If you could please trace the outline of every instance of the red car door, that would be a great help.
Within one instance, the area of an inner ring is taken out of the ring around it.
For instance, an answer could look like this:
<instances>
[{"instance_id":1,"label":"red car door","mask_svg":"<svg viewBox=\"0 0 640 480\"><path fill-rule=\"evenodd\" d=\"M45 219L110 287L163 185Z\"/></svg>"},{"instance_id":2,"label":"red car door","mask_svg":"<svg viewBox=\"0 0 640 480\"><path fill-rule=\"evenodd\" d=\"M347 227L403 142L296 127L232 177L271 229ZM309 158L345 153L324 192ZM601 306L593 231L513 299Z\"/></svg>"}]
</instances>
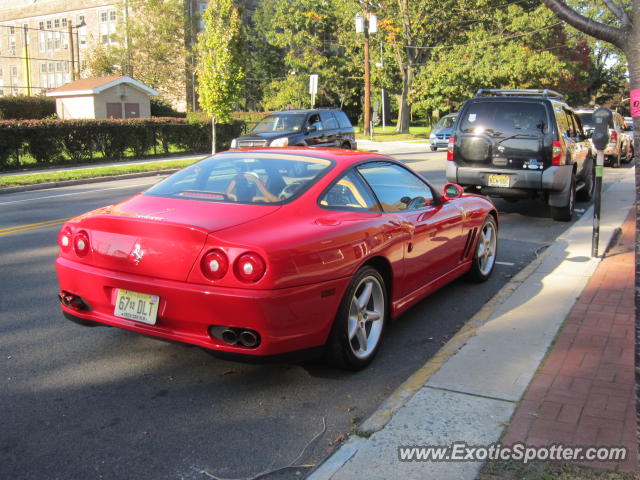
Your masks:
<instances>
[{"instance_id":1,"label":"red car door","mask_svg":"<svg viewBox=\"0 0 640 480\"><path fill-rule=\"evenodd\" d=\"M421 179L401 166L393 163L374 162L359 166L359 170L376 195L383 209L391 219L390 222L406 230L407 234L404 247L404 271L401 294L405 296L442 276L458 265L463 246L462 212L452 203L438 204L433 189Z\"/></svg>"}]
</instances>

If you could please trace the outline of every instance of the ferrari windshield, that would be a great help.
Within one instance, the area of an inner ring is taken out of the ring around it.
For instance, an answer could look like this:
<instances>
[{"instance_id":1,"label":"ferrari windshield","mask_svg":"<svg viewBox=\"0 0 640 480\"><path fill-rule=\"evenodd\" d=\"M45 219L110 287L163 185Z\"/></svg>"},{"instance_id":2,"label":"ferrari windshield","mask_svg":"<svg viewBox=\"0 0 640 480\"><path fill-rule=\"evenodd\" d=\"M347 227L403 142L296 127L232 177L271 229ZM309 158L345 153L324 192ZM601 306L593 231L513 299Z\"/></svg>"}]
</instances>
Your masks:
<instances>
[{"instance_id":1,"label":"ferrari windshield","mask_svg":"<svg viewBox=\"0 0 640 480\"><path fill-rule=\"evenodd\" d=\"M253 204L278 204L285 203L311 186L332 167L333 163L329 160L310 156L263 153L241 152L237 153L224 153L203 160L180 171L143 193L152 196L230 203Z\"/></svg>"},{"instance_id":2,"label":"ferrari windshield","mask_svg":"<svg viewBox=\"0 0 640 480\"><path fill-rule=\"evenodd\" d=\"M306 115L307 114L273 114L265 117L252 129L251 133L293 132L300 131L303 125Z\"/></svg>"}]
</instances>

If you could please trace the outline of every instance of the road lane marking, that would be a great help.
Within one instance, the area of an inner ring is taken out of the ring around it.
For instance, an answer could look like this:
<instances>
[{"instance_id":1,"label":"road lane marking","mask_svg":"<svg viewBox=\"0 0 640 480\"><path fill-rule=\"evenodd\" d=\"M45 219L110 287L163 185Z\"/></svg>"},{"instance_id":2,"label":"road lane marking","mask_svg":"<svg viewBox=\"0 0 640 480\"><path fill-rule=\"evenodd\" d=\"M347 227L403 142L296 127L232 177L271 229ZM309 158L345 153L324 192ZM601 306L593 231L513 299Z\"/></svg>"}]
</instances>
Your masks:
<instances>
[{"instance_id":1,"label":"road lane marking","mask_svg":"<svg viewBox=\"0 0 640 480\"><path fill-rule=\"evenodd\" d=\"M511 262L496 261L495 264L503 265L508 266L513 266L516 264Z\"/></svg>"},{"instance_id":2,"label":"road lane marking","mask_svg":"<svg viewBox=\"0 0 640 480\"><path fill-rule=\"evenodd\" d=\"M56 222L61 223L66 221L74 217L66 217L68 218L54 219L40 222L29 224L19 225L10 227L0 228L0 233L18 229L21 229L29 227L33 227L46 226L52 222Z\"/></svg>"},{"instance_id":3,"label":"road lane marking","mask_svg":"<svg viewBox=\"0 0 640 480\"><path fill-rule=\"evenodd\" d=\"M34 230L42 228L46 228L54 226L61 225L72 217L67 218L52 220L44 222L40 222L35 224L29 224L11 227L0 229L0 236L4 236L16 233L20 233Z\"/></svg>"},{"instance_id":4,"label":"road lane marking","mask_svg":"<svg viewBox=\"0 0 640 480\"><path fill-rule=\"evenodd\" d=\"M0 206L5 205L13 204L46 199L60 197L85 194L116 189L120 189L131 188L148 185L148 183L144 183L142 184L137 184L124 186L112 187L100 189L93 189L80 192L74 192L62 194L52 195L40 197L16 200L5 202L0 202Z\"/></svg>"}]
</instances>

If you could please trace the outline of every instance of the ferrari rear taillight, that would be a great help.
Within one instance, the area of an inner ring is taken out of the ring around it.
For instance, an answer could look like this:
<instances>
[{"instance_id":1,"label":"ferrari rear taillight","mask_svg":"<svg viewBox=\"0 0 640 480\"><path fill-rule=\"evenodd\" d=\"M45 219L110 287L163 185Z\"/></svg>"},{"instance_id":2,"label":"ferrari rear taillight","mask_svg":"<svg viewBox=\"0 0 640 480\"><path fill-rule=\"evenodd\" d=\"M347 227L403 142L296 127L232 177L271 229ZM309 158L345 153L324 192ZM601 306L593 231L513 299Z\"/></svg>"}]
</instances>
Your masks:
<instances>
[{"instance_id":1,"label":"ferrari rear taillight","mask_svg":"<svg viewBox=\"0 0 640 480\"><path fill-rule=\"evenodd\" d=\"M616 131L612 131L610 135L610 143L616 143L618 138L618 135Z\"/></svg>"},{"instance_id":2,"label":"ferrari rear taillight","mask_svg":"<svg viewBox=\"0 0 640 480\"><path fill-rule=\"evenodd\" d=\"M229 262L227 255L221 249L213 249L203 256L201 263L201 269L206 278L213 280L218 280L224 277L228 270Z\"/></svg>"},{"instance_id":3,"label":"ferrari rear taillight","mask_svg":"<svg viewBox=\"0 0 640 480\"><path fill-rule=\"evenodd\" d=\"M453 161L454 159L454 150L455 136L454 138L453 136L449 138L449 140L447 148L447 161Z\"/></svg>"},{"instance_id":4,"label":"ferrari rear taillight","mask_svg":"<svg viewBox=\"0 0 640 480\"><path fill-rule=\"evenodd\" d=\"M63 228L60 232L58 236L58 242L60 246L63 251L68 251L71 246L72 242L72 235L69 229L67 228Z\"/></svg>"},{"instance_id":5,"label":"ferrari rear taillight","mask_svg":"<svg viewBox=\"0 0 640 480\"><path fill-rule=\"evenodd\" d=\"M241 281L247 283L254 283L261 279L266 270L266 264L262 257L256 253L252 252L241 254L236 260L234 266L234 271L237 278Z\"/></svg>"},{"instance_id":6,"label":"ferrari rear taillight","mask_svg":"<svg viewBox=\"0 0 640 480\"><path fill-rule=\"evenodd\" d=\"M564 164L564 160L563 155L561 143L558 141L553 141L552 146L552 158L551 165L555 166L559 166Z\"/></svg>"},{"instance_id":7,"label":"ferrari rear taillight","mask_svg":"<svg viewBox=\"0 0 640 480\"><path fill-rule=\"evenodd\" d=\"M85 231L79 231L75 236L73 242L74 250L78 256L84 257L89 251L89 238Z\"/></svg>"}]
</instances>

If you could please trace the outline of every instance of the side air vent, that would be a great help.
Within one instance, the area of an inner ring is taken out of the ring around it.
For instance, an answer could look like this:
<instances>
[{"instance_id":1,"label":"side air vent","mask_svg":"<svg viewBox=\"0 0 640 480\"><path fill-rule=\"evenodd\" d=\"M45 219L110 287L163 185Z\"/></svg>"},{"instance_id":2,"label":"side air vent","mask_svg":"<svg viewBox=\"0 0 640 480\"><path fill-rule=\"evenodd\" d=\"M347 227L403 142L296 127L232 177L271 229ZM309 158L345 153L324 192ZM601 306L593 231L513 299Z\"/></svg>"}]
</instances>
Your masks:
<instances>
[{"instance_id":1,"label":"side air vent","mask_svg":"<svg viewBox=\"0 0 640 480\"><path fill-rule=\"evenodd\" d=\"M471 250L472 249L477 232L478 228L472 228L468 233L465 245L463 252L461 256L461 260L464 260L469 257Z\"/></svg>"}]
</instances>

